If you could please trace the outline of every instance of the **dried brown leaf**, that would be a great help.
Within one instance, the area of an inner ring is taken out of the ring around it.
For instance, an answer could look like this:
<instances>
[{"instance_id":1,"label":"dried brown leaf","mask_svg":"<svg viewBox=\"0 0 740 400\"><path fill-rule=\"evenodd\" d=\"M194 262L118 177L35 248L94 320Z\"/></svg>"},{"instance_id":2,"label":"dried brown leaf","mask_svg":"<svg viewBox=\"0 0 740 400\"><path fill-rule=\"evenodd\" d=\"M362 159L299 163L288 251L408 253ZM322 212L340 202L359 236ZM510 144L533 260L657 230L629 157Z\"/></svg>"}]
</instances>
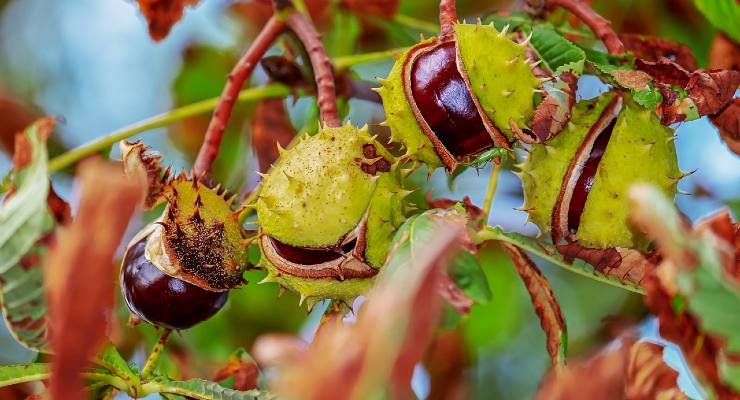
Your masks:
<instances>
[{"instance_id":1,"label":"dried brown leaf","mask_svg":"<svg viewBox=\"0 0 740 400\"><path fill-rule=\"evenodd\" d=\"M120 166L96 160L83 162L79 170L82 192L76 219L65 229L59 231L56 243L52 246L45 270L46 294L50 312L51 346L54 352L50 393L53 399L84 398L81 371L88 365L88 361L104 338L107 317L113 305L116 269L113 263L113 255L120 243L129 221L142 195L145 183L141 180L128 180L120 170Z\"/></svg>"},{"instance_id":2,"label":"dried brown leaf","mask_svg":"<svg viewBox=\"0 0 740 400\"><path fill-rule=\"evenodd\" d=\"M233 389L243 391L249 390L257 388L257 381L260 371L256 362L244 354L235 354L230 357L226 365L215 374L212 380L218 382L226 379L230 377L234 377Z\"/></svg>"},{"instance_id":3,"label":"dried brown leaf","mask_svg":"<svg viewBox=\"0 0 740 400\"><path fill-rule=\"evenodd\" d=\"M30 108L10 98L5 97L0 94L0 119L3 123L0 126L0 147L8 152L12 151L15 147L14 142L18 132L21 132L24 128L32 123L38 116L36 112Z\"/></svg>"},{"instance_id":4,"label":"dried brown leaf","mask_svg":"<svg viewBox=\"0 0 740 400\"><path fill-rule=\"evenodd\" d=\"M303 399L364 399L381 390L388 390L391 398L408 398L410 394L410 379L415 365L421 359L439 315L441 302L437 294L440 276L446 260L459 245L458 238L462 233L458 226L437 230L433 240L427 243L422 254L417 253L404 268L386 268L382 270L377 282L359 313L357 323L343 326L338 318L325 322L309 349L281 371L274 386L276 393L289 397L299 397Z\"/></svg>"},{"instance_id":5,"label":"dried brown leaf","mask_svg":"<svg viewBox=\"0 0 740 400\"><path fill-rule=\"evenodd\" d=\"M632 345L629 354L625 390L625 399L630 400L650 400L655 399L670 400L689 399L677 386L678 372L667 365L663 359L664 346L643 340Z\"/></svg>"},{"instance_id":6,"label":"dried brown leaf","mask_svg":"<svg viewBox=\"0 0 740 400\"><path fill-rule=\"evenodd\" d=\"M615 70L609 74L622 86L629 89L638 91L646 89L651 80L650 75L642 71L630 70Z\"/></svg>"},{"instance_id":7,"label":"dried brown leaf","mask_svg":"<svg viewBox=\"0 0 740 400\"><path fill-rule=\"evenodd\" d=\"M709 58L709 67L715 69L731 69L740 70L740 44L735 42L722 32L718 32L711 46Z\"/></svg>"},{"instance_id":8,"label":"dried brown leaf","mask_svg":"<svg viewBox=\"0 0 740 400\"><path fill-rule=\"evenodd\" d=\"M698 70L690 72L675 63L665 59L654 62L637 59L635 63L637 70L645 72L653 78L653 82L661 92L663 99L657 110L661 118L661 123L665 125L685 120L693 108L700 116L716 114L721 110L731 101L740 82L740 71L732 70ZM686 98L681 100L679 92L671 86L676 86L686 91Z\"/></svg>"},{"instance_id":9,"label":"dried brown leaf","mask_svg":"<svg viewBox=\"0 0 740 400\"><path fill-rule=\"evenodd\" d=\"M710 116L710 119L715 126L719 129L720 135L730 150L736 154L740 155L740 98L735 98L723 109L717 114Z\"/></svg>"},{"instance_id":10,"label":"dried brown leaf","mask_svg":"<svg viewBox=\"0 0 740 400\"><path fill-rule=\"evenodd\" d=\"M285 105L284 100L280 98L268 98L258 102L255 112L252 124L252 143L253 149L258 158L260 171L266 173L274 162L279 158L280 154L278 146L284 148L288 146L295 135L295 131L290 121Z\"/></svg>"},{"instance_id":11,"label":"dried brown leaf","mask_svg":"<svg viewBox=\"0 0 740 400\"><path fill-rule=\"evenodd\" d=\"M624 336L607 346L600 352L588 359L571 362L567 367L559 369L552 369L546 377L534 398L539 400L601 399L606 400L624 400L625 379L628 362L628 352L635 339L631 336Z\"/></svg>"},{"instance_id":12,"label":"dried brown leaf","mask_svg":"<svg viewBox=\"0 0 740 400\"><path fill-rule=\"evenodd\" d=\"M501 242L503 247L510 256L518 273L530 295L532 303L539 318L541 326L546 335L547 347L553 366L560 366L564 364L567 347L567 327L558 302L547 280L530 258L519 248L513 245Z\"/></svg>"},{"instance_id":13,"label":"dried brown leaf","mask_svg":"<svg viewBox=\"0 0 740 400\"><path fill-rule=\"evenodd\" d=\"M572 72L568 71L560 75L559 79L565 84L555 90L562 92L555 95L546 92L544 99L536 108L534 117L530 127L534 137L538 138L538 143L542 143L557 135L563 129L570 119L572 109L575 104L578 79Z\"/></svg>"},{"instance_id":14,"label":"dried brown leaf","mask_svg":"<svg viewBox=\"0 0 740 400\"><path fill-rule=\"evenodd\" d=\"M425 196L425 201L429 208L434 208L447 209L461 202L471 221L478 221L484 214L483 210L472 202L469 196L465 196L462 201L444 198L431 199L432 192L428 191Z\"/></svg>"},{"instance_id":15,"label":"dried brown leaf","mask_svg":"<svg viewBox=\"0 0 740 400\"><path fill-rule=\"evenodd\" d=\"M634 249L622 248L588 248L583 246L576 242L561 244L556 246L558 252L562 254L566 262L571 263L576 259L580 259L590 264L598 271L606 275L615 277L622 281L628 281L640 285L645 276L648 272L656 267L660 260L660 256L657 252L643 253Z\"/></svg>"},{"instance_id":16,"label":"dried brown leaf","mask_svg":"<svg viewBox=\"0 0 740 400\"><path fill-rule=\"evenodd\" d=\"M630 33L618 33L619 37L624 45L626 50L632 52L635 56L648 61L656 61L665 58L676 63L690 71L696 70L696 61L690 48L683 44L664 39L649 37L640 34Z\"/></svg>"},{"instance_id":17,"label":"dried brown leaf","mask_svg":"<svg viewBox=\"0 0 740 400\"><path fill-rule=\"evenodd\" d=\"M186 6L194 6L199 0L137 0L139 6L142 13L147 20L150 37L156 41L160 41L166 37L172 28L182 17Z\"/></svg>"},{"instance_id":18,"label":"dried brown leaf","mask_svg":"<svg viewBox=\"0 0 740 400\"><path fill-rule=\"evenodd\" d=\"M266 56L260 62L260 64L268 76L270 80L282 83L289 86L297 86L305 83L306 81L303 72L298 64L294 61L284 56Z\"/></svg>"}]
</instances>

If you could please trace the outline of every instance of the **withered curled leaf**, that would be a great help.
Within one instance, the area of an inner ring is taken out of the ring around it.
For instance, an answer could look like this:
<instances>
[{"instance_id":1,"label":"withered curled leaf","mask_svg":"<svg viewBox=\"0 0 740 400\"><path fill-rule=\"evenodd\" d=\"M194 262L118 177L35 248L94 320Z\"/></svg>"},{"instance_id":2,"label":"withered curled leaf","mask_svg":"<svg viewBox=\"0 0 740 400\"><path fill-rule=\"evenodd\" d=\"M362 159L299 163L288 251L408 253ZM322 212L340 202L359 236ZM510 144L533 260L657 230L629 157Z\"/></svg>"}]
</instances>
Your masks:
<instances>
[{"instance_id":1,"label":"withered curled leaf","mask_svg":"<svg viewBox=\"0 0 740 400\"><path fill-rule=\"evenodd\" d=\"M678 373L663 361L663 346L643 340L636 340L633 333L628 332L608 344L598 353L584 360L578 360L559 370L553 369L546 377L535 398L539 400L592 399L590 398L621 400L619 399L636 400L661 399L668 400L689 399L677 386Z\"/></svg>"},{"instance_id":2,"label":"withered curled leaf","mask_svg":"<svg viewBox=\"0 0 740 400\"><path fill-rule=\"evenodd\" d=\"M690 71L697 69L695 57L690 48L683 44L669 40L660 38L656 38L634 33L618 33L619 37L623 44L626 50L632 52L635 56L648 61L658 61L664 58L675 63Z\"/></svg>"},{"instance_id":3,"label":"withered curled leaf","mask_svg":"<svg viewBox=\"0 0 740 400\"><path fill-rule=\"evenodd\" d=\"M706 70L702 69L690 72L676 63L664 59L654 62L638 59L634 62L637 70L645 72L652 77L653 81L660 91L664 99L656 110L661 117L661 123L665 125L699 117L718 113L732 99L737 88L740 83L740 71L734 70ZM676 88L686 92L685 98Z\"/></svg>"},{"instance_id":4,"label":"withered curled leaf","mask_svg":"<svg viewBox=\"0 0 740 400\"><path fill-rule=\"evenodd\" d=\"M54 353L50 391L52 398L84 398L81 373L96 349L103 342L107 321L106 314L110 312L113 304L116 269L113 263L113 255L119 245L129 221L144 192L144 181L127 179L115 164L90 159L81 165L79 171L83 189L76 218L67 228L59 231L57 241L53 246L45 268L46 295L50 310L51 344Z\"/></svg>"},{"instance_id":5,"label":"withered curled leaf","mask_svg":"<svg viewBox=\"0 0 740 400\"><path fill-rule=\"evenodd\" d=\"M529 294L536 313L539 317L541 326L546 336L546 346L553 366L558 367L564 365L567 351L567 326L558 302L547 280L531 259L518 247L505 242L501 245L511 258L517 271Z\"/></svg>"},{"instance_id":6,"label":"withered curled leaf","mask_svg":"<svg viewBox=\"0 0 740 400\"><path fill-rule=\"evenodd\" d=\"M735 98L723 109L718 113L710 116L710 119L715 126L719 129L720 135L729 149L740 156L740 98Z\"/></svg>"}]
</instances>

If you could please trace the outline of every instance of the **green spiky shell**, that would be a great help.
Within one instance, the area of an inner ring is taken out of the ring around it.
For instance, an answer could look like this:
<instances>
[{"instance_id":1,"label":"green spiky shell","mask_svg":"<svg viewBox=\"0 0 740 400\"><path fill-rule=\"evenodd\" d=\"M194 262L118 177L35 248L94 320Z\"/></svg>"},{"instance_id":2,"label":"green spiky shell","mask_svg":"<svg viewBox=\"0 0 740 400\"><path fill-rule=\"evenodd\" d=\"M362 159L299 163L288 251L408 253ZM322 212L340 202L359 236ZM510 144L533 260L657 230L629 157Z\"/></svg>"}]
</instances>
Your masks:
<instances>
[{"instance_id":1,"label":"green spiky shell","mask_svg":"<svg viewBox=\"0 0 740 400\"><path fill-rule=\"evenodd\" d=\"M365 258L368 264L376 269L384 264L395 233L405 220L404 211L404 199L411 191L403 190L395 174L385 174L378 179L376 190L373 195L368 210Z\"/></svg>"},{"instance_id":2,"label":"green spiky shell","mask_svg":"<svg viewBox=\"0 0 740 400\"><path fill-rule=\"evenodd\" d=\"M223 290L234 287L242 282L242 275L247 262L247 253L244 244L245 232L237 220L231 207L232 198L227 200L219 188L212 188L181 175L170 183L170 188L167 198L168 204L162 219L163 232L162 243L171 267L177 270L176 277L208 289Z\"/></svg>"},{"instance_id":3,"label":"green spiky shell","mask_svg":"<svg viewBox=\"0 0 740 400\"><path fill-rule=\"evenodd\" d=\"M617 247L645 249L649 243L644 236L631 229L628 222L629 206L627 192L630 186L640 181L655 185L669 198L675 197L677 178L681 176L678 168L672 130L662 125L654 113L637 105L629 98L625 96L623 107L617 119L611 138L599 165L581 217L581 221L576 237L583 246L595 248ZM526 162L521 165L525 202L524 207L529 212L529 219L537 225L543 233L551 232L551 216L567 169L582 141L615 94L610 92L593 99L579 102L574 109L570 123L560 134L546 144L532 145Z\"/></svg>"},{"instance_id":4,"label":"green spiky shell","mask_svg":"<svg viewBox=\"0 0 740 400\"><path fill-rule=\"evenodd\" d=\"M379 268L383 265L395 231L403 221L403 198L411 192L401 189L397 171L381 172L371 175L361 169L360 164L370 162L363 152L363 145L372 144L378 155L393 163L393 157L363 129L347 125L339 128L323 128L315 136L307 136L289 150L285 151L263 182L257 206L258 219L262 232L290 245L304 247L321 247L334 246L361 222L363 216L367 215L367 227L365 233L365 261L370 267ZM373 278L356 278L341 280L331 278L313 279L282 273L263 255L261 263L269 273L263 282L275 282L292 291L299 293L309 306L322 299L336 299L350 304L354 298L363 293L372 285Z\"/></svg>"},{"instance_id":5,"label":"green spiky shell","mask_svg":"<svg viewBox=\"0 0 740 400\"><path fill-rule=\"evenodd\" d=\"M470 24L456 24L455 31L457 46L474 94L479 101L483 109L496 126L511 141L514 137L508 122L513 119L520 128L525 128L532 118L534 110L534 90L540 85L526 61L525 47L514 42L498 32L492 25Z\"/></svg>"},{"instance_id":6,"label":"green spiky shell","mask_svg":"<svg viewBox=\"0 0 740 400\"><path fill-rule=\"evenodd\" d=\"M411 107L404 92L402 76L405 62L413 48L401 52L386 79L379 79L381 87L377 90L382 99L387 118L386 123L391 131L391 141L403 144L406 148L407 154L411 159L421 161L431 168L437 168L443 165L430 140L424 133L416 120ZM432 38L418 44L423 46L436 40Z\"/></svg>"},{"instance_id":7,"label":"green spiky shell","mask_svg":"<svg viewBox=\"0 0 740 400\"><path fill-rule=\"evenodd\" d=\"M508 120L513 119L521 129L532 119L534 108L534 90L540 85L526 62L525 48L502 35L491 25L469 24L457 24L455 28L456 41L473 91L487 115L509 140L514 139ZM414 47L400 54L386 79L379 79L382 86L378 89L387 115L387 124L390 128L392 141L402 143L407 149L407 154L411 159L420 161L433 168L442 166L441 159L436 153L431 142L426 136L417 122L404 91L403 76L404 65ZM433 38L422 42L416 46L425 46L437 40Z\"/></svg>"},{"instance_id":8,"label":"green spiky shell","mask_svg":"<svg viewBox=\"0 0 740 400\"><path fill-rule=\"evenodd\" d=\"M303 247L324 247L336 245L349 232L355 228L367 210L381 173L373 176L360 169L360 162L371 162L363 154L362 145L371 144L375 146L377 153L392 163L393 157L363 129L346 125L338 128L323 128L315 136L306 136L292 148L284 152L277 163L264 179L257 203L258 222L264 232L286 244Z\"/></svg>"}]
</instances>

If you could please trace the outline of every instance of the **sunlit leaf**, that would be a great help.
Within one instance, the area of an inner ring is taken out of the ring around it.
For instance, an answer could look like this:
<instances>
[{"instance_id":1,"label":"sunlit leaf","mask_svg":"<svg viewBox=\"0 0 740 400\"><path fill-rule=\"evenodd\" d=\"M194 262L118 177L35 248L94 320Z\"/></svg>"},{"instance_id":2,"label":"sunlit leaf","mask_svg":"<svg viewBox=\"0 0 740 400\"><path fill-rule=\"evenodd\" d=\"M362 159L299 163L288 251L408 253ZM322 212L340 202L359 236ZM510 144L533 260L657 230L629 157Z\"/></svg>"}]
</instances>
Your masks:
<instances>
[{"instance_id":1,"label":"sunlit leaf","mask_svg":"<svg viewBox=\"0 0 740 400\"><path fill-rule=\"evenodd\" d=\"M39 241L54 227L54 218L47 204L47 199L50 189L47 171L47 154L45 140L50 134L54 124L54 119L42 119L32 125L17 139L16 152L14 163L16 167L12 179L12 192L0 207L0 289L0 301L3 316L12 334L20 343L29 348L37 351L46 349L47 324L46 317L46 304L43 297L42 273L40 260L45 256L47 246Z\"/></svg>"},{"instance_id":2,"label":"sunlit leaf","mask_svg":"<svg viewBox=\"0 0 740 400\"><path fill-rule=\"evenodd\" d=\"M533 47L537 52L545 65L553 74L558 75L566 71L571 71L577 75L582 73L586 56L583 50L559 34L556 30L551 27L538 25L533 29L532 34L531 43Z\"/></svg>"},{"instance_id":3,"label":"sunlit leaf","mask_svg":"<svg viewBox=\"0 0 740 400\"><path fill-rule=\"evenodd\" d=\"M152 392L174 394L200 400L272 400L278 398L267 392L258 390L240 391L226 388L214 382L200 379L192 379L185 381L154 381L144 386L146 390Z\"/></svg>"},{"instance_id":4,"label":"sunlit leaf","mask_svg":"<svg viewBox=\"0 0 740 400\"><path fill-rule=\"evenodd\" d=\"M37 363L35 364L12 365L0 366L0 387L8 386L26 382L36 381L49 378L49 364L43 363Z\"/></svg>"},{"instance_id":5,"label":"sunlit leaf","mask_svg":"<svg viewBox=\"0 0 740 400\"><path fill-rule=\"evenodd\" d=\"M634 279L634 275L609 275L599 272L590 264L580 259L574 259L572 263L567 262L557 249L552 245L515 232L506 232L500 227L487 227L478 234L478 241L493 240L497 240L510 243L544 259L554 264L583 276L637 293L642 293L645 291L638 285L639 279Z\"/></svg>"},{"instance_id":6,"label":"sunlit leaf","mask_svg":"<svg viewBox=\"0 0 740 400\"><path fill-rule=\"evenodd\" d=\"M737 42L740 42L740 24L737 23L740 21L740 4L735 0L694 0L694 4L715 27L725 32Z\"/></svg>"}]
</instances>

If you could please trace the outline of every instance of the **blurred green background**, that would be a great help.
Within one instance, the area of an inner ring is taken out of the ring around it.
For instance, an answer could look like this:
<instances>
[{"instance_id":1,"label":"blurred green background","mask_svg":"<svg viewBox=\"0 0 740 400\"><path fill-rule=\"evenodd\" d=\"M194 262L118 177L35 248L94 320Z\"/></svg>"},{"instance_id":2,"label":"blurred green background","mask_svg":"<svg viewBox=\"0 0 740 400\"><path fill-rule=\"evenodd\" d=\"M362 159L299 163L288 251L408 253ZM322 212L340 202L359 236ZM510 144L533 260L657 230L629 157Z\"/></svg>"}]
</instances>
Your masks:
<instances>
[{"instance_id":1,"label":"blurred green background","mask_svg":"<svg viewBox=\"0 0 740 400\"><path fill-rule=\"evenodd\" d=\"M8 170L13 133L39 115L50 114L64 117L51 146L52 155L152 115L220 94L228 71L264 22L268 8L250 1L203 0L188 12L167 38L158 44L148 38L145 22L131 0L0 0L0 173ZM462 360L472 399L523 399L531 396L549 364L543 335L529 299L510 262L495 245L480 254L495 299L488 305L478 305L456 328L464 350ZM266 332L292 332L311 337L316 321L290 292L279 298L275 285L255 285L264 273L252 270L247 277L250 284L231 293L228 305L213 319L174 337L166 358L171 374L181 377L209 377L238 346L249 349L257 336ZM639 296L540 263L561 303L569 328L569 356L585 355L610 339L618 327L646 318ZM706 119L679 125L677 144L681 169L698 171L680 184L683 190L697 194L678 198L679 206L693 220L725 204L737 206L740 195L740 160L726 149ZM692 47L700 66L706 66L715 31L687 0L594 0L594 8L611 20L618 31L636 32L677 40ZM418 40L420 31L399 19L390 20L365 14L360 17L331 2L309 2L332 57L406 46ZM232 192L246 192L257 182L255 156L251 153L249 120L255 105L239 104L229 127L215 174ZM204 115L140 135L144 142L162 153L166 163L182 169L190 168L209 118ZM431 189L434 197L470 198L481 205L490 166L480 171L468 170L450 188L441 170L427 180L422 172L417 179L422 194ZM535 225L525 223L526 215L514 209L521 205L520 182L507 170L501 178L490 223L536 235ZM141 362L157 333L147 326L126 328L127 310L120 305L110 336L132 360ZM348 116L356 124L368 123L372 131L382 134L383 109L377 104L360 100L349 100ZM437 17L437 2L428 0L401 0L399 14L434 25ZM458 1L458 13L469 20L500 10L510 10L512 1ZM305 99L287 101L296 130L316 128L314 101ZM36 357L13 343L3 325L0 329L0 364L26 362ZM387 73L391 60L356 66L352 71L356 78L368 82ZM55 189L73 203L76 195L69 175L62 173L55 177ZM595 78L583 77L578 96L589 99L605 89ZM414 389L421 398L429 393L429 374L421 367L414 378ZM146 213L129 228L129 237L157 214ZM250 84L259 85L267 80L259 68ZM282 54L279 45L271 53Z\"/></svg>"}]
</instances>

